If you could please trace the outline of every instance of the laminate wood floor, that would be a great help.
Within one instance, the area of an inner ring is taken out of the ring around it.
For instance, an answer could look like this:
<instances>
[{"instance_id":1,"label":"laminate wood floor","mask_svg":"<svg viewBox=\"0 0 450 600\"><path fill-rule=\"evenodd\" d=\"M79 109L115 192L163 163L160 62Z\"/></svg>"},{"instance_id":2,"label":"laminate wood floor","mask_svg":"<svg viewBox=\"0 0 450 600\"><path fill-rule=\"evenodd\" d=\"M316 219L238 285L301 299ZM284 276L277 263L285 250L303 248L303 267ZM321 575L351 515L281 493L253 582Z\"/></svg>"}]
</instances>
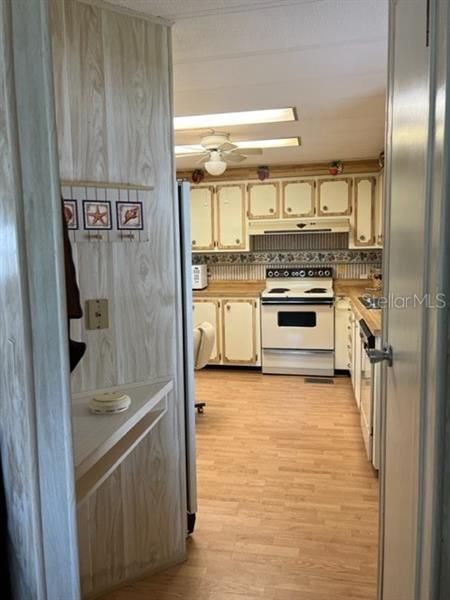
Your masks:
<instances>
[{"instance_id":1,"label":"laminate wood floor","mask_svg":"<svg viewBox=\"0 0 450 600\"><path fill-rule=\"evenodd\" d=\"M207 402L205 413L197 418L198 446L199 510L195 534L188 542L188 560L183 564L108 595L110 600L376 600L378 480L366 458L356 409L349 378L335 377L334 385L305 383L303 377L269 376L247 371L204 370L197 374L197 400Z\"/></svg>"}]
</instances>

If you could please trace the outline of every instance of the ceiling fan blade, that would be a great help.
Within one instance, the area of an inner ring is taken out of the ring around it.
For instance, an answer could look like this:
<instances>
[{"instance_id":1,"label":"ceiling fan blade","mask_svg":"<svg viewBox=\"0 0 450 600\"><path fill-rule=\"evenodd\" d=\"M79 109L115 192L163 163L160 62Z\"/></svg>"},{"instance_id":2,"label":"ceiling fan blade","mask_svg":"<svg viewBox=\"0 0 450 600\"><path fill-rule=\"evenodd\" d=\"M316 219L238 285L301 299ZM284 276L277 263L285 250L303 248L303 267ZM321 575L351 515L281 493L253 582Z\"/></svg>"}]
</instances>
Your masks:
<instances>
[{"instance_id":1,"label":"ceiling fan blade","mask_svg":"<svg viewBox=\"0 0 450 600\"><path fill-rule=\"evenodd\" d=\"M205 156L210 154L204 151L195 151L197 152L178 154L176 154L176 158L178 159L185 158L190 158L198 156Z\"/></svg>"},{"instance_id":2,"label":"ceiling fan blade","mask_svg":"<svg viewBox=\"0 0 450 600\"><path fill-rule=\"evenodd\" d=\"M220 146L220 150L226 152L232 151L238 148L235 144L232 143L227 141L228 142L225 142Z\"/></svg>"},{"instance_id":3,"label":"ceiling fan blade","mask_svg":"<svg viewBox=\"0 0 450 600\"><path fill-rule=\"evenodd\" d=\"M210 157L209 153L203 153L202 152L201 157L195 164L201 164L208 161L210 158Z\"/></svg>"},{"instance_id":4,"label":"ceiling fan blade","mask_svg":"<svg viewBox=\"0 0 450 600\"><path fill-rule=\"evenodd\" d=\"M228 153L224 156L224 160L227 162L241 162L245 160L246 156L236 153Z\"/></svg>"},{"instance_id":5,"label":"ceiling fan blade","mask_svg":"<svg viewBox=\"0 0 450 600\"><path fill-rule=\"evenodd\" d=\"M250 148L238 147L238 152L243 154L246 155L259 155L263 154L263 149L261 148Z\"/></svg>"}]
</instances>

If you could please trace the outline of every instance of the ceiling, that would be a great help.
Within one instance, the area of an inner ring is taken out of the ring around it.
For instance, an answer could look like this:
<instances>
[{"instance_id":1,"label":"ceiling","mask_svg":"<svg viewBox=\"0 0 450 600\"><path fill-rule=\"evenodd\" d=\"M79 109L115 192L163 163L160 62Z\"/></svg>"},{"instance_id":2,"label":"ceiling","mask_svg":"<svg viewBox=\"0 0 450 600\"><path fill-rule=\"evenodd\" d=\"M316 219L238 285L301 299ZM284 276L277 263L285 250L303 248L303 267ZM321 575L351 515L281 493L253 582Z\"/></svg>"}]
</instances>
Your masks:
<instances>
[{"instance_id":1,"label":"ceiling","mask_svg":"<svg viewBox=\"0 0 450 600\"><path fill-rule=\"evenodd\" d=\"M303 163L341 159L345 160L376 157L383 148L387 53L387 22L388 0L109 0L147 14L173 20L174 94L176 115L183 115L296 106L298 122L245 126L227 128L233 140L239 141L277 137L300 136L303 144L298 148L264 150L263 156L250 157L241 165ZM205 131L176 132L176 144L198 144ZM193 167L199 158L183 157L176 160L179 169Z\"/></svg>"}]
</instances>

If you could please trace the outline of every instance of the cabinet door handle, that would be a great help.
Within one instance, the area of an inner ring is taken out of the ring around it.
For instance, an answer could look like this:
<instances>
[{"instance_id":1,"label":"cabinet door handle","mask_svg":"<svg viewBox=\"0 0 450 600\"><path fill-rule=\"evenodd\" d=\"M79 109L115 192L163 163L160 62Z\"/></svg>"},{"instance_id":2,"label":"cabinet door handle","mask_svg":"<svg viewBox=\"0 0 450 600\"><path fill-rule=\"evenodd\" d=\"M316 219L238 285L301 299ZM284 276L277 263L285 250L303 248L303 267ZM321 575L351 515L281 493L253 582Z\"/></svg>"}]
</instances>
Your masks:
<instances>
[{"instance_id":1,"label":"cabinet door handle","mask_svg":"<svg viewBox=\"0 0 450 600\"><path fill-rule=\"evenodd\" d=\"M192 244L193 246L196 245L196 240L192 240Z\"/></svg>"},{"instance_id":2,"label":"cabinet door handle","mask_svg":"<svg viewBox=\"0 0 450 600\"><path fill-rule=\"evenodd\" d=\"M226 308L227 308L228 312L229 311L231 310L231 306L228 304Z\"/></svg>"},{"instance_id":3,"label":"cabinet door handle","mask_svg":"<svg viewBox=\"0 0 450 600\"><path fill-rule=\"evenodd\" d=\"M274 208L270 208L269 211L270 213L274 213L275 212Z\"/></svg>"},{"instance_id":4,"label":"cabinet door handle","mask_svg":"<svg viewBox=\"0 0 450 600\"><path fill-rule=\"evenodd\" d=\"M366 239L364 235L360 235L359 238L362 242L363 241Z\"/></svg>"},{"instance_id":5,"label":"cabinet door handle","mask_svg":"<svg viewBox=\"0 0 450 600\"><path fill-rule=\"evenodd\" d=\"M325 205L321 208L325 211L329 210L328 209L328 206Z\"/></svg>"},{"instance_id":6,"label":"cabinet door handle","mask_svg":"<svg viewBox=\"0 0 450 600\"><path fill-rule=\"evenodd\" d=\"M287 210L287 212L292 212L292 208L290 207L288 207Z\"/></svg>"},{"instance_id":7,"label":"cabinet door handle","mask_svg":"<svg viewBox=\"0 0 450 600\"><path fill-rule=\"evenodd\" d=\"M236 239L236 244L240 244L240 239Z\"/></svg>"}]
</instances>

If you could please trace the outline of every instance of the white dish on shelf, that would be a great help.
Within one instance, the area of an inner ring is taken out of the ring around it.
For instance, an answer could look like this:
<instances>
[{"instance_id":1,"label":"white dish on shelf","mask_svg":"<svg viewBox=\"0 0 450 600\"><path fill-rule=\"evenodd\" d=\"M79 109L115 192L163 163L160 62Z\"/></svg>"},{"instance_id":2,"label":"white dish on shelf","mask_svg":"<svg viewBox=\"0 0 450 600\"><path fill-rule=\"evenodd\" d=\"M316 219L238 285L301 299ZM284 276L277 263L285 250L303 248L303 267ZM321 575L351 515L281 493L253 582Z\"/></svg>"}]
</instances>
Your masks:
<instances>
[{"instance_id":1,"label":"white dish on shelf","mask_svg":"<svg viewBox=\"0 0 450 600\"><path fill-rule=\"evenodd\" d=\"M120 392L107 392L94 397L89 400L89 408L92 413L102 415L112 415L124 412L131 406L131 397Z\"/></svg>"}]
</instances>

